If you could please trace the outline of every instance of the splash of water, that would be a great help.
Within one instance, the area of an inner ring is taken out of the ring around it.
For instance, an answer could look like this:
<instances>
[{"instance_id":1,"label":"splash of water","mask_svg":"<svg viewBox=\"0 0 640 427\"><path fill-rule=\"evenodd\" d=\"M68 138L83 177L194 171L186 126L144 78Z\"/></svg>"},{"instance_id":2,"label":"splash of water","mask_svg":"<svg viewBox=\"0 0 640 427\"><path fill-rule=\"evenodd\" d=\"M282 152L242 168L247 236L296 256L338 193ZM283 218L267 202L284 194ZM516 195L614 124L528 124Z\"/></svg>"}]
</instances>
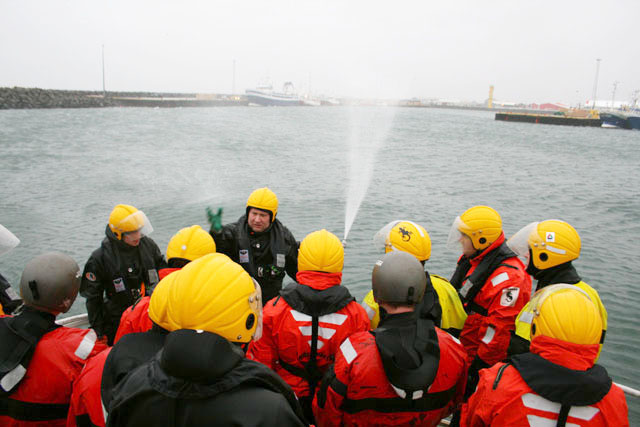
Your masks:
<instances>
[{"instance_id":1,"label":"splash of water","mask_svg":"<svg viewBox=\"0 0 640 427\"><path fill-rule=\"evenodd\" d=\"M349 182L346 195L345 226L343 244L346 244L347 237L367 192L371 179L376 156L388 135L396 112L396 108L377 108L353 107L350 112L349 161Z\"/></svg>"}]
</instances>

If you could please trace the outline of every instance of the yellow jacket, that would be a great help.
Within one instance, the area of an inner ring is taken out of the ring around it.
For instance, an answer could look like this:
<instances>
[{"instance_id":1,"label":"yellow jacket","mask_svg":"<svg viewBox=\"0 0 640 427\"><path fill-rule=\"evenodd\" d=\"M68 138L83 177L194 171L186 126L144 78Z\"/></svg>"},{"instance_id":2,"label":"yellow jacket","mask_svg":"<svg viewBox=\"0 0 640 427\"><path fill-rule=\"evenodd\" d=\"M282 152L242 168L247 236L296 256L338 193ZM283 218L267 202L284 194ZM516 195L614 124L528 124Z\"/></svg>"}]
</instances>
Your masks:
<instances>
[{"instance_id":1,"label":"yellow jacket","mask_svg":"<svg viewBox=\"0 0 640 427\"><path fill-rule=\"evenodd\" d=\"M452 329L450 328L461 330L465 322L467 315L456 290L446 279L436 275L430 274L431 282L437 294L442 311L441 325L437 325L444 330ZM374 301L373 291L370 291L365 297L361 304L369 316L371 329L375 329L378 325L380 320L378 304Z\"/></svg>"}]
</instances>

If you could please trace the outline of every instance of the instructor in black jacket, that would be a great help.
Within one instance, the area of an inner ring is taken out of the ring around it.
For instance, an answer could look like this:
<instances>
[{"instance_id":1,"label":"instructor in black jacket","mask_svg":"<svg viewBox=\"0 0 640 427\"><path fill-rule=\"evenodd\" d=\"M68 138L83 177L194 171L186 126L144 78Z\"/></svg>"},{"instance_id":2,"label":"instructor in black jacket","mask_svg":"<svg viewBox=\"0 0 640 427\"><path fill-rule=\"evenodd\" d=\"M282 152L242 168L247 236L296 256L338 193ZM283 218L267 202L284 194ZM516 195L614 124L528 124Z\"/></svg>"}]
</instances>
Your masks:
<instances>
[{"instance_id":1,"label":"instructor in black jacket","mask_svg":"<svg viewBox=\"0 0 640 427\"><path fill-rule=\"evenodd\" d=\"M240 264L261 286L263 295L263 305L276 296L282 288L282 282L286 272L292 279L296 280L298 243L292 234L276 217L278 209L278 198L268 187L262 187L252 192L247 201L246 214L239 218L237 222L225 225L219 232L214 229L210 231L212 236L215 240L217 251L226 254L234 261Z\"/></svg>"},{"instance_id":2,"label":"instructor in black jacket","mask_svg":"<svg viewBox=\"0 0 640 427\"><path fill-rule=\"evenodd\" d=\"M142 295L148 294L159 281L158 270L167 266L163 256L155 242L146 236L153 230L149 221L143 212L132 206L119 204L115 207L110 215L108 224L105 231L106 235L99 248L92 253L84 268L80 290L81 295L86 298L86 305L90 324L99 336L106 335L109 345L112 345L123 310L130 306Z\"/></svg>"}]
</instances>

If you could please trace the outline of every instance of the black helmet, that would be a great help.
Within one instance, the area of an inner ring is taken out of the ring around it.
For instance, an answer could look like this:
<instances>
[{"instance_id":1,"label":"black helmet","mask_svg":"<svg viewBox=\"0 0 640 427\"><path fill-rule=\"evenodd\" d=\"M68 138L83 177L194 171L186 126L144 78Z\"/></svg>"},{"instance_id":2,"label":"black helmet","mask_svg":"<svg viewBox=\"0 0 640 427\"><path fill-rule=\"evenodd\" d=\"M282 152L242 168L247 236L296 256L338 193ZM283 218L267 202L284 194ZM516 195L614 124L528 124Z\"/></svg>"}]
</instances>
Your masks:
<instances>
[{"instance_id":1,"label":"black helmet","mask_svg":"<svg viewBox=\"0 0 640 427\"><path fill-rule=\"evenodd\" d=\"M387 303L407 305L414 305L422 299L426 288L426 276L422 264L412 255L405 252L393 251L386 254L375 264L372 274L372 284L374 299L379 303Z\"/></svg>"},{"instance_id":2,"label":"black helmet","mask_svg":"<svg viewBox=\"0 0 640 427\"><path fill-rule=\"evenodd\" d=\"M49 252L36 257L27 263L21 277L20 284L21 297L26 305L33 307L39 310L56 314L68 312L78 293L80 282L79 278L80 272L78 265L72 258L59 252Z\"/></svg>"}]
</instances>

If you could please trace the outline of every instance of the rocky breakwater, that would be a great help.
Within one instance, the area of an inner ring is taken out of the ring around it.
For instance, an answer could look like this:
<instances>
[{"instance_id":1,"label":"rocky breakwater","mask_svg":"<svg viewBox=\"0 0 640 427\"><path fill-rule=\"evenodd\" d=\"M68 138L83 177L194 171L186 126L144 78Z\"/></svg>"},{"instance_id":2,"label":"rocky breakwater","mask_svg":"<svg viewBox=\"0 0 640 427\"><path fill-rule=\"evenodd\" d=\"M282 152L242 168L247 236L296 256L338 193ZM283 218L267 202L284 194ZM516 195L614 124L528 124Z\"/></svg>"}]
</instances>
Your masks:
<instances>
[{"instance_id":1,"label":"rocky breakwater","mask_svg":"<svg viewBox=\"0 0 640 427\"><path fill-rule=\"evenodd\" d=\"M14 88L0 88L0 109L70 108L94 108L112 106L116 105L108 98L103 98L102 92L90 91L44 90L46 89L13 87Z\"/></svg>"}]
</instances>

